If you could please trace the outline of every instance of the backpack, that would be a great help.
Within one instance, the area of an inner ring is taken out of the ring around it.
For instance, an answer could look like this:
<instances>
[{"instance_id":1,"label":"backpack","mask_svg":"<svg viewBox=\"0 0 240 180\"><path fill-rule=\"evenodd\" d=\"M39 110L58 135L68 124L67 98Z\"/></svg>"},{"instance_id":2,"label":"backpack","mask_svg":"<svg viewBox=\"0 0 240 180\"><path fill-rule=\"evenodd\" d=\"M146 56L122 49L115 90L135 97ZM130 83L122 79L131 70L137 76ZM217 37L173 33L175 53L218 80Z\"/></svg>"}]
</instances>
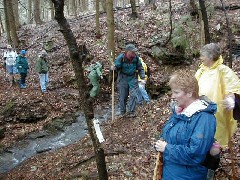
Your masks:
<instances>
[{"instance_id":1,"label":"backpack","mask_svg":"<svg viewBox=\"0 0 240 180\"><path fill-rule=\"evenodd\" d=\"M149 80L151 73L150 73L150 69L149 66L144 62L146 65L147 66L147 71L144 71L147 76L148 76L148 80ZM136 64L138 64L138 61L139 61L139 56L137 56L137 61ZM122 58L121 63L123 63L124 62L124 57ZM137 68L137 66L136 67ZM142 59L142 58L141 58ZM143 60L142 60L143 61ZM137 69L136 70L137 70Z\"/></svg>"}]
</instances>

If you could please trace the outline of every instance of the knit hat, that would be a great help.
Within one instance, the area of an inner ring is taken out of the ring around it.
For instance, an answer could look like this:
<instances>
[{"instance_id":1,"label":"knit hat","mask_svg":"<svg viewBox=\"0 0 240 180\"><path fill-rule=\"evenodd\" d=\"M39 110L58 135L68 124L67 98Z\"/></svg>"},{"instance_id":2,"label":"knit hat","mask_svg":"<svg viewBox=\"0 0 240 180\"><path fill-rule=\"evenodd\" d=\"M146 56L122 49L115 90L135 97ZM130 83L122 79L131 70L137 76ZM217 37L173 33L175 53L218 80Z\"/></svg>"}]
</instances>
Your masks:
<instances>
[{"instance_id":1,"label":"knit hat","mask_svg":"<svg viewBox=\"0 0 240 180\"><path fill-rule=\"evenodd\" d=\"M26 50L22 49L24 50L21 50L20 54L25 55L26 54Z\"/></svg>"},{"instance_id":2,"label":"knit hat","mask_svg":"<svg viewBox=\"0 0 240 180\"><path fill-rule=\"evenodd\" d=\"M43 50L39 53L39 57L46 57L47 56L47 52L44 50Z\"/></svg>"},{"instance_id":3,"label":"knit hat","mask_svg":"<svg viewBox=\"0 0 240 180\"><path fill-rule=\"evenodd\" d=\"M127 51L131 51L136 52L137 50L137 48L132 44L127 44L125 48L126 53Z\"/></svg>"}]
</instances>

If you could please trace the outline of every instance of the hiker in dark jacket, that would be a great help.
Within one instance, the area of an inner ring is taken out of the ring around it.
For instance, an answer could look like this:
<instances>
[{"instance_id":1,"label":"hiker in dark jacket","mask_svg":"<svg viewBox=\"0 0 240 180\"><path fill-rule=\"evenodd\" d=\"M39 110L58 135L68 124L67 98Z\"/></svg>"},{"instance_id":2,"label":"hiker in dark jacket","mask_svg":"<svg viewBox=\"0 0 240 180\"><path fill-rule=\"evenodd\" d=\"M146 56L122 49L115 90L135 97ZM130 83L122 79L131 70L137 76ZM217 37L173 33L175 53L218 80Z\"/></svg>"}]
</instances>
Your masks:
<instances>
[{"instance_id":1,"label":"hiker in dark jacket","mask_svg":"<svg viewBox=\"0 0 240 180\"><path fill-rule=\"evenodd\" d=\"M21 90L22 88L26 88L26 78L28 71L29 67L27 58L25 57L26 55L26 50L21 50L20 54L17 58L16 62L16 66L18 70L18 72L20 75L20 79L19 81Z\"/></svg>"},{"instance_id":2,"label":"hiker in dark jacket","mask_svg":"<svg viewBox=\"0 0 240 180\"><path fill-rule=\"evenodd\" d=\"M44 49L43 51L39 53L38 59L37 59L35 68L38 74L39 74L39 78L40 86L42 92L45 93L47 92L47 90L49 79L49 75L48 70L49 72L49 67L47 59L47 53Z\"/></svg>"},{"instance_id":3,"label":"hiker in dark jacket","mask_svg":"<svg viewBox=\"0 0 240 180\"><path fill-rule=\"evenodd\" d=\"M137 98L138 90L138 74L140 77L144 84L145 82L145 74L140 60L139 59L138 55L136 54L137 50L137 48L132 44L128 44L125 48L125 52L119 55L114 62L114 66L111 67L112 70L116 69L118 72L118 78L117 80L119 93L120 109L120 117L124 117L126 114L126 108L128 97L129 96L128 106L129 116L130 117L135 117L135 110Z\"/></svg>"}]
</instances>

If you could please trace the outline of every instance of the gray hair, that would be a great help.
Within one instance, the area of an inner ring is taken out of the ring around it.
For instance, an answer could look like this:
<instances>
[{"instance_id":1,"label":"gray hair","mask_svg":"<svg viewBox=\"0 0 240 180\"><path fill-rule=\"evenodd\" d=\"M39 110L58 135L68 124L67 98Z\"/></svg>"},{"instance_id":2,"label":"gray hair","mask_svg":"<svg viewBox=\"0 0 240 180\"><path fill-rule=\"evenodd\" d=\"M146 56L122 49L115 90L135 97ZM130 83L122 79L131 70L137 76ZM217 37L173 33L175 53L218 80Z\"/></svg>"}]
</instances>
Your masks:
<instances>
[{"instance_id":1,"label":"gray hair","mask_svg":"<svg viewBox=\"0 0 240 180\"><path fill-rule=\"evenodd\" d=\"M210 59L214 61L218 61L217 60L221 54L220 47L218 44L214 43L211 43L207 44L201 48L200 53L201 55L205 56Z\"/></svg>"}]
</instances>

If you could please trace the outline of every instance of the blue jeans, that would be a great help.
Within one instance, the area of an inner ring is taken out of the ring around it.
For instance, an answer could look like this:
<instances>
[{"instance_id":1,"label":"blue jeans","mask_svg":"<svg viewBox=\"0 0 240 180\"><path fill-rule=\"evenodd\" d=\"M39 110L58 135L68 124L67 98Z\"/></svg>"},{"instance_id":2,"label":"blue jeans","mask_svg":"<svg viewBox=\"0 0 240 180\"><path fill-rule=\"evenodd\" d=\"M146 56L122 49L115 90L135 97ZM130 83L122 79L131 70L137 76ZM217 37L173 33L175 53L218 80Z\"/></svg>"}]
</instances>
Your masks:
<instances>
[{"instance_id":1,"label":"blue jeans","mask_svg":"<svg viewBox=\"0 0 240 180\"><path fill-rule=\"evenodd\" d=\"M48 82L49 82L48 73L44 74L39 74L39 78L40 82L41 91L44 92L47 90Z\"/></svg>"},{"instance_id":2,"label":"blue jeans","mask_svg":"<svg viewBox=\"0 0 240 180\"><path fill-rule=\"evenodd\" d=\"M140 83L138 84L139 88L138 95L137 100L138 98L138 103L141 103L139 104L143 103L143 99L145 102L150 102L150 99L147 92L145 88L145 85L144 85Z\"/></svg>"}]
</instances>

